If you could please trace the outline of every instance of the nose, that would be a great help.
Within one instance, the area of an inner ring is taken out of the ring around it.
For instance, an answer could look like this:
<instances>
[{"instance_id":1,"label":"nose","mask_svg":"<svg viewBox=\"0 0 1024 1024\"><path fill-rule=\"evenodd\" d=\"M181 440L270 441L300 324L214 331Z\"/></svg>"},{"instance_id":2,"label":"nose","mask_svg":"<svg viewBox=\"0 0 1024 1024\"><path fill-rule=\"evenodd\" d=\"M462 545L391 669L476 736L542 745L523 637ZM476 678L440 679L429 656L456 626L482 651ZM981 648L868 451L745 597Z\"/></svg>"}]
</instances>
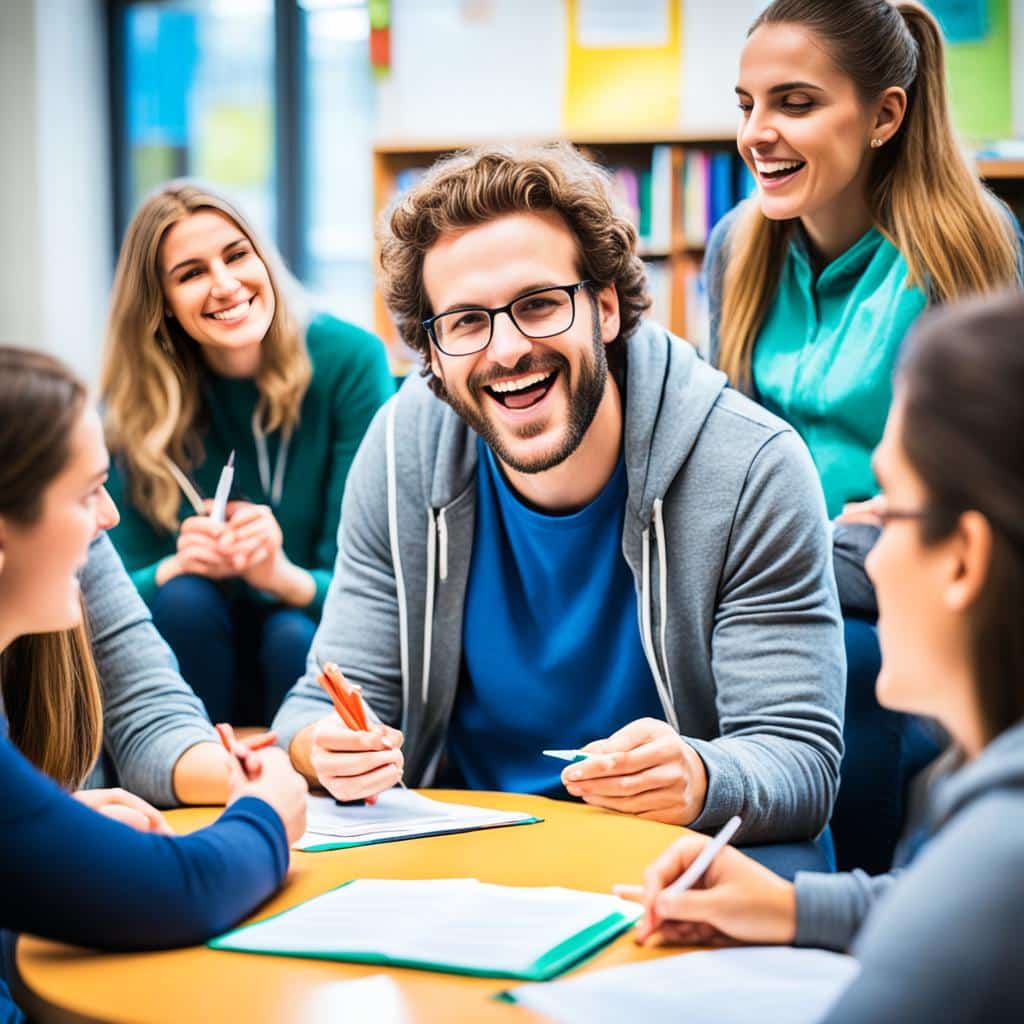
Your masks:
<instances>
[{"instance_id":1,"label":"nose","mask_svg":"<svg viewBox=\"0 0 1024 1024\"><path fill-rule=\"evenodd\" d=\"M779 133L775 126L771 113L755 103L748 115L741 123L738 134L738 141L741 147L750 150L775 144L779 138Z\"/></svg>"},{"instance_id":2,"label":"nose","mask_svg":"<svg viewBox=\"0 0 1024 1024\"><path fill-rule=\"evenodd\" d=\"M491 340L487 352L492 361L506 367L512 367L526 354L532 350L532 341L524 335L513 322L510 316L506 312L495 315Z\"/></svg>"},{"instance_id":3,"label":"nose","mask_svg":"<svg viewBox=\"0 0 1024 1024\"><path fill-rule=\"evenodd\" d=\"M116 505L105 487L101 489L97 506L96 525L96 536L102 531L111 529L118 524L120 517Z\"/></svg>"},{"instance_id":4,"label":"nose","mask_svg":"<svg viewBox=\"0 0 1024 1024\"><path fill-rule=\"evenodd\" d=\"M215 296L228 296L232 294L240 287L240 283L227 264L220 260L215 260L211 266L211 274L213 283L211 291Z\"/></svg>"}]
</instances>

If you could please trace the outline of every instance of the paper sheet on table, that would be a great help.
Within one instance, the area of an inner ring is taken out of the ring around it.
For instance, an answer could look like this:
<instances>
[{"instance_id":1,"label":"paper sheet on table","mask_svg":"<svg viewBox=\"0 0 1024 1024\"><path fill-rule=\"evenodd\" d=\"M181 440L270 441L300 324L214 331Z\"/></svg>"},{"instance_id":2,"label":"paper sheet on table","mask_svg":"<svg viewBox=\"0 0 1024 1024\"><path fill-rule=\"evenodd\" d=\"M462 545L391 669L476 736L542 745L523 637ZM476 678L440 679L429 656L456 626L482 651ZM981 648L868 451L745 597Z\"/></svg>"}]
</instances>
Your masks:
<instances>
[{"instance_id":1,"label":"paper sheet on table","mask_svg":"<svg viewBox=\"0 0 1024 1024\"><path fill-rule=\"evenodd\" d=\"M522 888L483 883L475 879L369 880L353 881L262 922L243 927L209 943L218 949L409 966L459 973L538 980L558 974L632 925L641 912L638 906L612 896L557 887Z\"/></svg>"},{"instance_id":2,"label":"paper sheet on table","mask_svg":"<svg viewBox=\"0 0 1024 1024\"><path fill-rule=\"evenodd\" d=\"M520 986L508 994L514 1001L548 1017L557 1024L620 1024L624 1020L641 1020L645 1024L802 1024L820 1021L858 971L857 961L852 957L824 951L786 947L754 947L689 953L591 973L553 984Z\"/></svg>"},{"instance_id":3,"label":"paper sheet on table","mask_svg":"<svg viewBox=\"0 0 1024 1024\"><path fill-rule=\"evenodd\" d=\"M330 796L309 796L307 803L307 830L294 845L299 850L318 851L441 834L512 825L536 823L541 819L516 811L502 811L440 802L402 788L395 788L382 792L374 805L340 805Z\"/></svg>"}]
</instances>

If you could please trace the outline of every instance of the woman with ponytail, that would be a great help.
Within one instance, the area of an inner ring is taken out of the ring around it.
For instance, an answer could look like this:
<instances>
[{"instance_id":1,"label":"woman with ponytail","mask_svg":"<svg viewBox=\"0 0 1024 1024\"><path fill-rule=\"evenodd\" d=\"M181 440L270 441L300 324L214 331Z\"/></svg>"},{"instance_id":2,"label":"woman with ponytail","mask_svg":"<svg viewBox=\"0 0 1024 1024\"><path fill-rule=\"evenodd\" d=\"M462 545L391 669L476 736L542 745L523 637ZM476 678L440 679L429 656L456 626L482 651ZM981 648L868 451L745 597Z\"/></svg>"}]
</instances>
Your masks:
<instances>
[{"instance_id":1,"label":"woman with ponytail","mask_svg":"<svg viewBox=\"0 0 1024 1024\"><path fill-rule=\"evenodd\" d=\"M179 840L166 828L131 828L61 791L81 784L100 752L102 709L80 582L91 542L118 517L104 486L108 465L99 415L81 383L52 356L0 346L0 678L6 715L0 713L0 934L5 952L0 967L0 1021L21 1021L3 981L12 946L9 933L23 931L81 945L120 950L165 948L202 942L250 913L279 886L287 871L289 843L303 833L307 787L278 748L247 753L232 767L226 791L229 807L214 824Z\"/></svg>"},{"instance_id":2,"label":"woman with ponytail","mask_svg":"<svg viewBox=\"0 0 1024 1024\"><path fill-rule=\"evenodd\" d=\"M840 863L882 870L887 864L901 823L904 781L938 749L914 721L880 711L872 693L878 661L874 592L863 571L864 558L878 532L871 499L878 489L869 458L881 435L892 397L892 373L906 331L927 305L1021 284L1020 230L1010 212L977 180L954 135L944 81L944 46L935 18L917 3L877 0L774 0L753 23L741 59L737 92L741 113L738 150L757 180L758 192L718 223L709 241L706 262L711 318L710 358L738 386L790 422L806 440L819 472L830 516L839 518L835 536L836 573L846 624L848 672L845 777L833 823Z\"/></svg>"}]
</instances>

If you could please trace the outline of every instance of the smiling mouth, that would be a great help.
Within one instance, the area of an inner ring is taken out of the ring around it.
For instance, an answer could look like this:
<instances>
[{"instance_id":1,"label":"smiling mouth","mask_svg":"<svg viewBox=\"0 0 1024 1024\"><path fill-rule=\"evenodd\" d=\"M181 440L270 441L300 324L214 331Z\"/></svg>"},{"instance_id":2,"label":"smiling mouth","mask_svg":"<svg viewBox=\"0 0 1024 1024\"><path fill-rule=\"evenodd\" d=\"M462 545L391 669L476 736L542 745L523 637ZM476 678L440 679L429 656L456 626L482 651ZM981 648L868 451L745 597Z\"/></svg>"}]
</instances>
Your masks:
<instances>
[{"instance_id":1,"label":"smiling mouth","mask_svg":"<svg viewBox=\"0 0 1024 1024\"><path fill-rule=\"evenodd\" d=\"M239 320L245 317L248 313L253 299L251 298L238 303L226 309L204 314L208 318L223 322L227 322Z\"/></svg>"},{"instance_id":2,"label":"smiling mouth","mask_svg":"<svg viewBox=\"0 0 1024 1024\"><path fill-rule=\"evenodd\" d=\"M506 408L519 411L530 408L542 401L553 385L559 373L558 369L533 374L513 381L500 381L483 388L493 399Z\"/></svg>"},{"instance_id":3,"label":"smiling mouth","mask_svg":"<svg viewBox=\"0 0 1024 1024\"><path fill-rule=\"evenodd\" d=\"M775 182L783 180L796 174L806 165L805 161L796 160L774 161L767 161L755 160L755 165L759 178L766 182Z\"/></svg>"}]
</instances>

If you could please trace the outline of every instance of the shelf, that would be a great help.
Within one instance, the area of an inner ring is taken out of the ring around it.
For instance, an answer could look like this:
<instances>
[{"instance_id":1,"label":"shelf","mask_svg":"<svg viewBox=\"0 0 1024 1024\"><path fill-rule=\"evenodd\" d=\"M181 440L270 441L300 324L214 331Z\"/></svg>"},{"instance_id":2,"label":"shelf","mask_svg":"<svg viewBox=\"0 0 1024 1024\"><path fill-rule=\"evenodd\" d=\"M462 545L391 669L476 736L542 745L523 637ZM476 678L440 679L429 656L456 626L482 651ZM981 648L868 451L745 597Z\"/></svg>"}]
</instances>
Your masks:
<instances>
[{"instance_id":1,"label":"shelf","mask_svg":"<svg viewBox=\"0 0 1024 1024\"><path fill-rule=\"evenodd\" d=\"M1024 159L997 159L986 158L976 161L976 167L979 174L984 180L1024 179Z\"/></svg>"},{"instance_id":2,"label":"shelf","mask_svg":"<svg viewBox=\"0 0 1024 1024\"><path fill-rule=\"evenodd\" d=\"M698 145L723 145L735 142L735 132L729 128L718 131L696 132L680 132L676 131L594 134L554 137L549 136L466 139L380 139L373 144L373 154L381 156L427 153L439 153L471 148L478 145L537 144L565 141L581 146L619 146L669 144Z\"/></svg>"}]
</instances>

